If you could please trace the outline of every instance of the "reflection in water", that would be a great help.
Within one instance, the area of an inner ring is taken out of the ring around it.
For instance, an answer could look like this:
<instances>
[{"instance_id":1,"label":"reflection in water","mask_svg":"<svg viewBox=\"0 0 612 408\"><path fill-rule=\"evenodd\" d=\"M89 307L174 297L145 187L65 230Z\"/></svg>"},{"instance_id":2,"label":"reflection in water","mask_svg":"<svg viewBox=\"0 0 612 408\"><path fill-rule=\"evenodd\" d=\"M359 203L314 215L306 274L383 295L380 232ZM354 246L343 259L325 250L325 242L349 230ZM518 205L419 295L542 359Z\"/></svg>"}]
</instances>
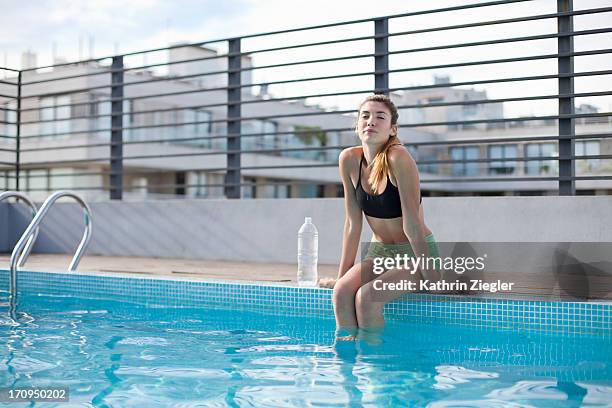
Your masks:
<instances>
[{"instance_id":1,"label":"reflection in water","mask_svg":"<svg viewBox=\"0 0 612 408\"><path fill-rule=\"evenodd\" d=\"M557 381L535 381L519 381L510 387L497 389L491 392L485 396L496 399L507 400L541 399L556 400L566 400L568 395L557 388Z\"/></svg>"},{"instance_id":2,"label":"reflection in water","mask_svg":"<svg viewBox=\"0 0 612 408\"><path fill-rule=\"evenodd\" d=\"M357 362L358 352L356 341L335 341L333 345L335 359L338 361L337 370L342 379L338 383L348 397L349 401L357 406L362 405L363 395L362 391L358 388L359 378L354 373Z\"/></svg>"},{"instance_id":3,"label":"reflection in water","mask_svg":"<svg viewBox=\"0 0 612 408\"><path fill-rule=\"evenodd\" d=\"M612 405L612 386L608 385L595 384L584 382L576 382L576 385L586 390L586 394L583 398L583 404L589 404L595 406L608 406Z\"/></svg>"},{"instance_id":4,"label":"reflection in water","mask_svg":"<svg viewBox=\"0 0 612 408\"><path fill-rule=\"evenodd\" d=\"M487 372L472 370L459 366L437 366L435 370L439 373L435 377L436 382L433 387L440 390L445 389L454 389L457 384L466 383L471 380L499 378L499 374L492 372Z\"/></svg>"},{"instance_id":5,"label":"reflection in water","mask_svg":"<svg viewBox=\"0 0 612 408\"><path fill-rule=\"evenodd\" d=\"M612 401L612 338L566 337L555 335L452 327L391 321L377 343L360 339L350 342L336 341L334 320L267 315L248 312L193 309L149 309L117 303L71 299L24 298L36 320L16 327L4 326L0 328L1 357L4 369L0 371L0 383L14 386L66 385L70 387L71 402L113 406L167 406L171 405L256 406L334 405L339 406L423 406L441 407L462 406L554 406L605 405Z\"/></svg>"},{"instance_id":6,"label":"reflection in water","mask_svg":"<svg viewBox=\"0 0 612 408\"><path fill-rule=\"evenodd\" d=\"M608 393L604 397L594 395L593 399L587 396L587 389L580 384L568 382L559 382L548 380L531 380L529 381L519 381L507 387L494 390L485 395L483 399L477 400L469 400L452 398L439 400L428 405L428 407L478 407L493 406L508 407L559 406L578 407L585 403L590 404L589 406L610 406L609 398L612 394ZM531 401L525 405L524 401Z\"/></svg>"}]
</instances>

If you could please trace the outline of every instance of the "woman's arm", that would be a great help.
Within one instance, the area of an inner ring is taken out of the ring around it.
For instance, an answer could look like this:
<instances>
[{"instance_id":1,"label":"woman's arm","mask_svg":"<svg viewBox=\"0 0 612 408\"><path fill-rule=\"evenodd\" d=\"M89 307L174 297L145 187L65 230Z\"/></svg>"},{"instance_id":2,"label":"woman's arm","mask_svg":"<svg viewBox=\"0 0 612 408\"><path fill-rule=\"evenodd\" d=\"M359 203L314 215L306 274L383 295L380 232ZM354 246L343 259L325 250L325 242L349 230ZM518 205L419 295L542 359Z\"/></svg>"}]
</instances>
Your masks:
<instances>
[{"instance_id":1,"label":"woman's arm","mask_svg":"<svg viewBox=\"0 0 612 408\"><path fill-rule=\"evenodd\" d=\"M362 212L356 200L355 191L350 175L350 166L359 165L355 163L357 159L353 147L342 151L339 157L339 167L341 179L343 184L345 211L345 220L342 241L342 251L340 264L338 274L338 279L342 277L354 264L359 246L362 228L362 221L363 217Z\"/></svg>"},{"instance_id":2,"label":"woman's arm","mask_svg":"<svg viewBox=\"0 0 612 408\"><path fill-rule=\"evenodd\" d=\"M389 152L389 161L392 173L395 177L401 200L403 229L404 233L408 238L416 256L429 257L429 248L425 240L425 225L420 216L420 186L418 170L416 163L408 151L402 146L392 148ZM422 275L425 279L438 280L439 276L438 272L434 270L425 270L421 269Z\"/></svg>"}]
</instances>

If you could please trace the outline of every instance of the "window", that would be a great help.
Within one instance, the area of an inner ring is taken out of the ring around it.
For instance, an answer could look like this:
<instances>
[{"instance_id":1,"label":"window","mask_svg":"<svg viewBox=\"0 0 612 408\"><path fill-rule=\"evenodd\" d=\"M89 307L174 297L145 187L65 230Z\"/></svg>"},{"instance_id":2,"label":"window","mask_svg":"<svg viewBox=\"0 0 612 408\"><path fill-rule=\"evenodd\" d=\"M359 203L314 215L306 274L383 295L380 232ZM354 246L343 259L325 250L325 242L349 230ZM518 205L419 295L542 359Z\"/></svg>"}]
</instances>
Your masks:
<instances>
[{"instance_id":1,"label":"window","mask_svg":"<svg viewBox=\"0 0 612 408\"><path fill-rule=\"evenodd\" d=\"M540 157L548 157L557 156L554 143L529 143L525 145L525 158ZM525 174L530 175L550 174L555 167L555 160L540 161L530 160L525 162Z\"/></svg>"},{"instance_id":2,"label":"window","mask_svg":"<svg viewBox=\"0 0 612 408\"><path fill-rule=\"evenodd\" d=\"M60 137L70 137L66 133L71 132L71 106L65 106L70 104L71 100L70 96L53 96L49 97L44 97L40 99L40 119L47 122L41 122L41 134L44 135L55 138Z\"/></svg>"},{"instance_id":3,"label":"window","mask_svg":"<svg viewBox=\"0 0 612 408\"><path fill-rule=\"evenodd\" d=\"M212 134L212 112L205 110L186 109L182 111L182 122L187 124L173 128L176 129L174 137L179 139L190 138L198 138L193 140L180 140L176 143L186 144L200 147L211 148L213 143L210 137ZM173 120L176 124L181 120L177 110L176 115Z\"/></svg>"},{"instance_id":4,"label":"window","mask_svg":"<svg viewBox=\"0 0 612 408\"><path fill-rule=\"evenodd\" d=\"M10 111L16 109L17 106L15 101L11 101L0 105L0 108L5 108L0 110L0 121L13 122L17 120L15 111ZM14 137L16 134L16 125L12 124L6 124L0 123L0 134L4 136L9 136ZM11 109L11 110L3 110L5 109Z\"/></svg>"},{"instance_id":5,"label":"window","mask_svg":"<svg viewBox=\"0 0 612 408\"><path fill-rule=\"evenodd\" d=\"M303 142L294 135L296 134L288 134L279 136L281 137L280 147L284 149L292 149L299 148L304 146ZM305 151L285 151L281 152L281 156L297 158L305 158ZM295 127L292 127L292 131L295 131Z\"/></svg>"},{"instance_id":6,"label":"window","mask_svg":"<svg viewBox=\"0 0 612 408\"><path fill-rule=\"evenodd\" d=\"M220 136L224 136L222 137L217 137L219 138L212 139L212 148L218 150L226 150L227 148L227 134L228 132L227 128L224 124L220 124L216 129L216 135ZM245 139L242 139L243 144ZM243 149L245 148L241 146L242 150Z\"/></svg>"},{"instance_id":7,"label":"window","mask_svg":"<svg viewBox=\"0 0 612 408\"><path fill-rule=\"evenodd\" d=\"M263 198L289 198L289 186L285 184L280 184L283 180L276 180L270 179L266 181L269 183L280 183L278 184L267 184L260 187L263 191Z\"/></svg>"},{"instance_id":8,"label":"window","mask_svg":"<svg viewBox=\"0 0 612 408\"><path fill-rule=\"evenodd\" d=\"M144 177L135 177L131 178L129 189L131 193L131 195L135 196L139 196L146 197L148 193L148 178Z\"/></svg>"},{"instance_id":9,"label":"window","mask_svg":"<svg viewBox=\"0 0 612 408\"><path fill-rule=\"evenodd\" d=\"M49 169L32 169L27 171L26 189L29 191L45 191L49 189Z\"/></svg>"},{"instance_id":10,"label":"window","mask_svg":"<svg viewBox=\"0 0 612 408\"><path fill-rule=\"evenodd\" d=\"M477 114L478 110L478 105L476 104L469 104L467 105L463 105L462 107L462 111L464 116L472 116Z\"/></svg>"},{"instance_id":11,"label":"window","mask_svg":"<svg viewBox=\"0 0 612 408\"><path fill-rule=\"evenodd\" d=\"M278 129L278 125L276 122L267 120L247 120L242 122L242 135L255 134L258 136L246 137L241 140L241 148L244 150L254 150L273 149L278 146L277 135Z\"/></svg>"},{"instance_id":12,"label":"window","mask_svg":"<svg viewBox=\"0 0 612 408\"><path fill-rule=\"evenodd\" d=\"M174 194L177 195L186 195L186 173L184 172L176 172L175 175L175 190Z\"/></svg>"},{"instance_id":13,"label":"window","mask_svg":"<svg viewBox=\"0 0 612 408\"><path fill-rule=\"evenodd\" d=\"M278 129L278 124L273 121L263 120L261 124L262 129L262 133L266 134L258 138L258 146L264 149L274 149L277 145L276 140Z\"/></svg>"},{"instance_id":14,"label":"window","mask_svg":"<svg viewBox=\"0 0 612 408\"><path fill-rule=\"evenodd\" d=\"M429 173L438 173L438 168L437 163L418 163L421 161L434 161L438 159L437 155L426 148L419 151L418 146L412 145L408 145L407 148L414 160L417 161L417 165L420 172Z\"/></svg>"},{"instance_id":15,"label":"window","mask_svg":"<svg viewBox=\"0 0 612 408\"><path fill-rule=\"evenodd\" d=\"M317 185L299 185L298 188L298 197L301 198L316 198L317 196Z\"/></svg>"},{"instance_id":16,"label":"window","mask_svg":"<svg viewBox=\"0 0 612 408\"><path fill-rule=\"evenodd\" d=\"M437 174L438 172L438 164L436 163L424 163L422 164L418 164L418 167L420 171L426 173ZM420 160L428 162L433 161L435 161L439 158L434 154L426 154L428 155L423 154L421 159ZM476 176L478 172L476 166Z\"/></svg>"},{"instance_id":17,"label":"window","mask_svg":"<svg viewBox=\"0 0 612 408\"><path fill-rule=\"evenodd\" d=\"M208 178L206 173L204 172L196 172L196 183L197 185L195 189L195 196L198 197L205 197L208 195L207 188Z\"/></svg>"},{"instance_id":18,"label":"window","mask_svg":"<svg viewBox=\"0 0 612 408\"><path fill-rule=\"evenodd\" d=\"M127 100L123 100L123 108L124 116L123 114L122 124L124 128L123 131L123 140L127 141L132 140L132 129L128 127L134 126L133 119L133 115L131 114L133 101ZM127 127L128 129L124 129Z\"/></svg>"},{"instance_id":19,"label":"window","mask_svg":"<svg viewBox=\"0 0 612 408\"><path fill-rule=\"evenodd\" d=\"M327 146L340 146L340 132L327 132ZM338 163L339 155L341 149L330 149L325 151L325 160L329 162Z\"/></svg>"},{"instance_id":20,"label":"window","mask_svg":"<svg viewBox=\"0 0 612 408\"><path fill-rule=\"evenodd\" d=\"M42 135L45 135L55 133L55 122L53 122L55 119L55 110L54 106L55 102L55 97L46 97L40 99L40 120L42 121L40 124L40 131Z\"/></svg>"},{"instance_id":21,"label":"window","mask_svg":"<svg viewBox=\"0 0 612 408\"><path fill-rule=\"evenodd\" d=\"M586 140L580 140L575 142L575 156L583 156L600 155L600 141ZM600 159L581 159L576 161L577 171L587 172L591 172L597 170L600 164Z\"/></svg>"},{"instance_id":22,"label":"window","mask_svg":"<svg viewBox=\"0 0 612 408\"><path fill-rule=\"evenodd\" d=\"M243 179L243 183L245 183L242 187L242 198L255 198L256 196L256 179L254 178L244 177ZM246 184L247 183L251 183L250 184Z\"/></svg>"},{"instance_id":23,"label":"window","mask_svg":"<svg viewBox=\"0 0 612 408\"><path fill-rule=\"evenodd\" d=\"M111 127L111 116L101 116L103 117L98 117L92 121L95 125L95 130L108 129ZM111 102L93 102L97 107L97 111L99 115L111 115ZM97 132L96 135L101 136L104 132ZM105 98L102 95L101 98Z\"/></svg>"},{"instance_id":24,"label":"window","mask_svg":"<svg viewBox=\"0 0 612 408\"><path fill-rule=\"evenodd\" d=\"M211 147L211 141L209 138L212 134L212 123L210 122L212 119L212 114L210 111L202 110L195 110L195 121L200 123L196 123L194 129L194 136L198 137L207 138L205 139L197 141L199 146L206 147Z\"/></svg>"},{"instance_id":25,"label":"window","mask_svg":"<svg viewBox=\"0 0 612 408\"><path fill-rule=\"evenodd\" d=\"M0 187L5 190L7 190L9 189L9 185L8 180L9 180L8 173L7 171L0 171Z\"/></svg>"},{"instance_id":26,"label":"window","mask_svg":"<svg viewBox=\"0 0 612 408\"><path fill-rule=\"evenodd\" d=\"M73 104L70 108L71 111L70 114L71 119L76 119L83 118L89 115L89 108L90 104L89 102L90 94L73 94Z\"/></svg>"},{"instance_id":27,"label":"window","mask_svg":"<svg viewBox=\"0 0 612 408\"><path fill-rule=\"evenodd\" d=\"M89 99L90 103L88 105L88 112L90 116L97 116L99 113L98 104L96 101L96 95L92 94L89 94Z\"/></svg>"},{"instance_id":28,"label":"window","mask_svg":"<svg viewBox=\"0 0 612 408\"><path fill-rule=\"evenodd\" d=\"M4 171L0 172L0 186L1 186L6 190L11 190L15 189L16 180L15 179L15 171Z\"/></svg>"},{"instance_id":29,"label":"window","mask_svg":"<svg viewBox=\"0 0 612 408\"><path fill-rule=\"evenodd\" d=\"M291 148L295 149L304 147L309 148L314 148L328 146L330 141L327 132L322 131L319 126L293 125L292 130L293 134L284 140L284 148ZM324 161L327 156L326 150L321 150L314 149L310 150L300 150L283 152L282 156L292 157L304 159Z\"/></svg>"},{"instance_id":30,"label":"window","mask_svg":"<svg viewBox=\"0 0 612 408\"><path fill-rule=\"evenodd\" d=\"M192 109L184 109L183 112L183 117L182 122L186 124L181 127L182 131L182 138L187 138L196 137L197 131L197 125L193 123L197 121L196 116L196 111ZM184 143L195 143L195 141L184 141Z\"/></svg>"},{"instance_id":31,"label":"window","mask_svg":"<svg viewBox=\"0 0 612 408\"><path fill-rule=\"evenodd\" d=\"M488 147L489 159L498 159L517 158L517 145L493 145ZM512 161L491 161L489 164L489 175L501 175L514 174L516 167L516 162Z\"/></svg>"},{"instance_id":32,"label":"window","mask_svg":"<svg viewBox=\"0 0 612 408\"><path fill-rule=\"evenodd\" d=\"M58 168L51 168L48 174L49 180L49 189L51 190L68 189L78 187L75 183L76 179L73 175L77 170L73 168Z\"/></svg>"},{"instance_id":33,"label":"window","mask_svg":"<svg viewBox=\"0 0 612 408\"><path fill-rule=\"evenodd\" d=\"M475 146L470 146L468 147L454 147L450 148L450 153L452 160L472 160L480 158L480 148ZM452 163L452 176L479 176L479 169L477 161L472 163Z\"/></svg>"},{"instance_id":34,"label":"window","mask_svg":"<svg viewBox=\"0 0 612 408\"><path fill-rule=\"evenodd\" d=\"M165 129L156 127L150 127L146 128L141 129L145 132L145 141L148 135L148 139L166 139L163 133ZM151 126L155 126L162 123L162 112L155 111L148 114L151 116L149 117L150 123L146 124ZM168 143L167 140L163 142Z\"/></svg>"},{"instance_id":35,"label":"window","mask_svg":"<svg viewBox=\"0 0 612 408\"><path fill-rule=\"evenodd\" d=\"M157 121L158 119L157 125L162 125L156 129L157 133L160 138L164 139L170 143L177 138L179 133L176 124L179 123L179 114L177 110L167 110L162 112L158 112Z\"/></svg>"}]
</instances>

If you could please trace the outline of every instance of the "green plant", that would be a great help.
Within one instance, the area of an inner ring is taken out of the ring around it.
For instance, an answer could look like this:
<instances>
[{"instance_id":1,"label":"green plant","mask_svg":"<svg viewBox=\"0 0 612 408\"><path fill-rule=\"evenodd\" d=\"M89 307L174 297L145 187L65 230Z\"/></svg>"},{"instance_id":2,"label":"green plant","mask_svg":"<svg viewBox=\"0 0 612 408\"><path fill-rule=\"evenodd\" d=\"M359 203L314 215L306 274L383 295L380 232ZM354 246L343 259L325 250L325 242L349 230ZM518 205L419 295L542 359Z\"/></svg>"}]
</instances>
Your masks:
<instances>
[{"instance_id":1,"label":"green plant","mask_svg":"<svg viewBox=\"0 0 612 408\"><path fill-rule=\"evenodd\" d=\"M296 125L294 128L294 133L296 137L300 140L306 145L312 145L318 139L320 146L326 146L327 142L327 136L326 132L322 131L319 126L313 126Z\"/></svg>"}]
</instances>

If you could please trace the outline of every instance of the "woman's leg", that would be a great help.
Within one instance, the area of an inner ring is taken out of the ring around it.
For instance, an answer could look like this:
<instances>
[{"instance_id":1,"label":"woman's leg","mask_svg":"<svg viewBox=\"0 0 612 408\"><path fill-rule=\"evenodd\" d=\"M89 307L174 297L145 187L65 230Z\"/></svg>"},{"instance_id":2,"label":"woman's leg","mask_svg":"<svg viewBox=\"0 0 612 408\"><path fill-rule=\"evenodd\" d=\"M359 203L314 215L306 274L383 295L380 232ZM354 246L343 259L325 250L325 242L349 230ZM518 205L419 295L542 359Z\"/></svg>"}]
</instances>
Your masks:
<instances>
[{"instance_id":1,"label":"woman's leg","mask_svg":"<svg viewBox=\"0 0 612 408\"><path fill-rule=\"evenodd\" d=\"M395 283L413 282L413 287L417 290L422 276L420 272L412 274L410 269L398 269L394 268L385 272L381 275L377 275L376 279L369 282L361 287L356 294L356 301L355 305L357 321L360 328L367 328L376 329L384 327L384 320L383 313L384 305L407 293L413 293L416 291L406 290L393 290L384 288L384 284ZM410 244L407 243L403 244L383 244L383 247L390 253L386 256L392 256L396 255L414 257L414 253ZM432 233L424 238L428 245L430 258L440 257L440 252L436 241ZM410 267L409 263L406 267Z\"/></svg>"},{"instance_id":2,"label":"woman's leg","mask_svg":"<svg viewBox=\"0 0 612 408\"><path fill-rule=\"evenodd\" d=\"M401 269L391 269L359 288L356 297L355 307L358 327L368 329L381 329L384 325L383 309L386 304L407 293L414 293L414 291L406 290L399 290L381 289L385 283L399 283L403 281L410 281L414 282L415 287L418 288L421 277L420 273L411 274L409 270ZM379 283L374 282L379 281Z\"/></svg>"},{"instance_id":3,"label":"woman's leg","mask_svg":"<svg viewBox=\"0 0 612 408\"><path fill-rule=\"evenodd\" d=\"M373 264L371 260L366 260L351 267L335 284L333 291L333 302L337 328L346 330L351 334L355 334L358 324L355 306L356 294L361 286L375 278L377 276L372 272Z\"/></svg>"}]
</instances>

